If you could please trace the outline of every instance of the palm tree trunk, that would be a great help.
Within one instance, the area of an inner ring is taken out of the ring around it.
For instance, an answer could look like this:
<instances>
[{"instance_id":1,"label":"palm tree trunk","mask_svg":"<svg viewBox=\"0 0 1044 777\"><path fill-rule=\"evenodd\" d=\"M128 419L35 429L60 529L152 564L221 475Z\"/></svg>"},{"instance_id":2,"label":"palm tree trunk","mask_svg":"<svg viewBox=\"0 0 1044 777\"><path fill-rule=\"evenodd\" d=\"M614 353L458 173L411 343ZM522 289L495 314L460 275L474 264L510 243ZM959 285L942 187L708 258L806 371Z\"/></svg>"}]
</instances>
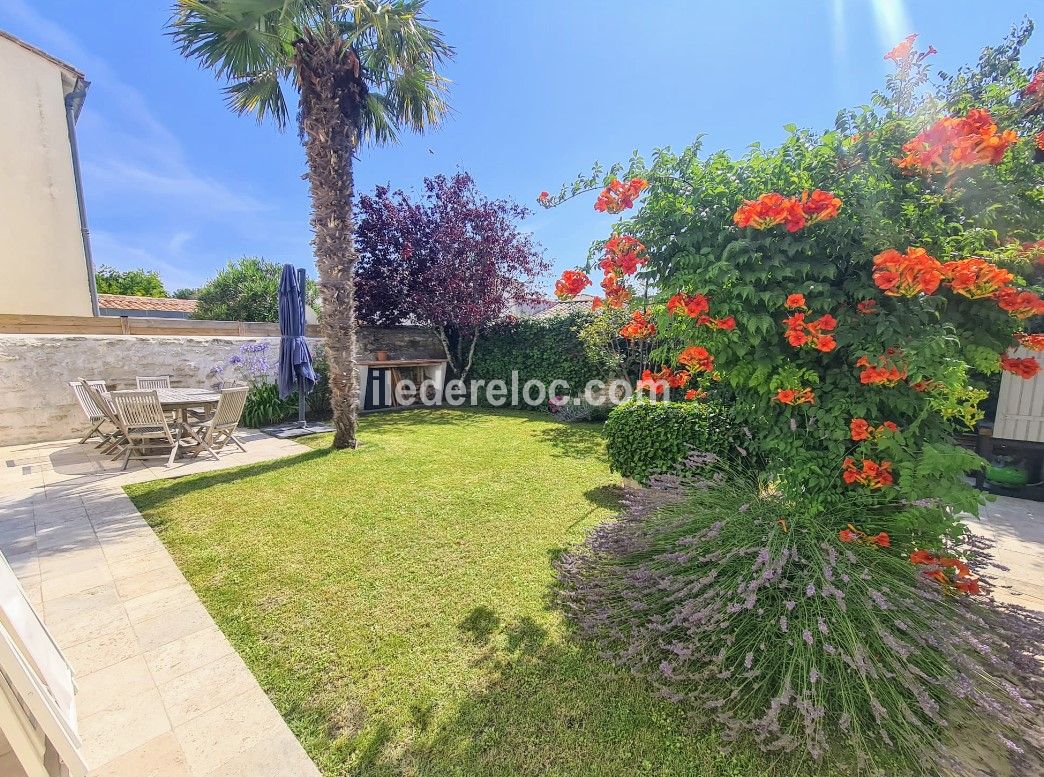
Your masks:
<instances>
[{"instance_id":1,"label":"palm tree trunk","mask_svg":"<svg viewBox=\"0 0 1044 777\"><path fill-rule=\"evenodd\" d=\"M333 448L353 448L357 446L357 417L359 389L356 367L356 332L354 274L357 257L354 246L354 223L352 211L353 181L352 172L353 154L359 139L358 125L344 109L345 91L344 60L336 58L335 47L318 45L312 40L298 47L298 74L303 83L300 127L306 154L311 201L311 221L322 308L321 325L330 373L334 430Z\"/></svg>"}]
</instances>

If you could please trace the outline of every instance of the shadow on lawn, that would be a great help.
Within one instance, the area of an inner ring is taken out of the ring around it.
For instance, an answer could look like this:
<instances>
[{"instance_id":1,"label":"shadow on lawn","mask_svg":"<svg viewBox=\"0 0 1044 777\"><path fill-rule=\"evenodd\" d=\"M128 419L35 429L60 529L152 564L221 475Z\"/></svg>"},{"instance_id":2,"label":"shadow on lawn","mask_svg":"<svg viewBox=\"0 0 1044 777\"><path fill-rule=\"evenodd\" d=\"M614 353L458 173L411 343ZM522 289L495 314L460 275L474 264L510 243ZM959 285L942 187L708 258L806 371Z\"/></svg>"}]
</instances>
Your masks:
<instances>
[{"instance_id":1,"label":"shadow on lawn","mask_svg":"<svg viewBox=\"0 0 1044 777\"><path fill-rule=\"evenodd\" d=\"M459 625L464 641L479 639L491 647L485 658L496 670L493 681L463 700L452 715L433 725L427 709L415 741L401 749L373 747L372 740L354 754L354 774L371 775L413 774L429 777L448 775L588 775L659 774L747 775L764 773L751 757L724 753L713 735L693 736L680 711L655 697L651 688L613 668L591 650L572 641L552 642L544 628L527 616L509 625L486 606L473 609ZM503 635L496 649L492 647L493 638Z\"/></svg>"},{"instance_id":2,"label":"shadow on lawn","mask_svg":"<svg viewBox=\"0 0 1044 777\"><path fill-rule=\"evenodd\" d=\"M212 473L202 473L171 479L130 486L126 489L132 500L141 512L161 507L168 502L200 489L231 483L257 476L263 476L305 463L317 461L336 452L330 448L322 448L266 462L222 470ZM155 528L161 528L165 521L157 518L155 523L149 522Z\"/></svg>"},{"instance_id":3,"label":"shadow on lawn","mask_svg":"<svg viewBox=\"0 0 1044 777\"><path fill-rule=\"evenodd\" d=\"M553 448L559 454L572 458L580 458L594 456L600 456L604 454L604 440L601 433L601 425L557 422L544 417L538 417L531 420L542 422L543 427L538 433L539 437Z\"/></svg>"}]
</instances>

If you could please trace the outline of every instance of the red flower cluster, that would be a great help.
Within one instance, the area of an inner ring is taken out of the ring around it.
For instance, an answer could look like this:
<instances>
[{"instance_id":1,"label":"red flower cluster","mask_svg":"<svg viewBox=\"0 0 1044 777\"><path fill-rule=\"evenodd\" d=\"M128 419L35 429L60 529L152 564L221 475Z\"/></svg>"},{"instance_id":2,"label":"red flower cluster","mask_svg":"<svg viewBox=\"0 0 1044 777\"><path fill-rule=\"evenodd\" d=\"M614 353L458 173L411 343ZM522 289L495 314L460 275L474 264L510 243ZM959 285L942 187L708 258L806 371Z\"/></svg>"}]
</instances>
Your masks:
<instances>
[{"instance_id":1,"label":"red flower cluster","mask_svg":"<svg viewBox=\"0 0 1044 777\"><path fill-rule=\"evenodd\" d=\"M1044 131L1040 131L1035 137L1035 145L1038 150L1044 151Z\"/></svg>"},{"instance_id":2,"label":"red flower cluster","mask_svg":"<svg viewBox=\"0 0 1044 777\"><path fill-rule=\"evenodd\" d=\"M709 311L709 302L706 296L702 294L689 295L682 293L676 293L668 301L667 306L667 310L670 315L684 315L693 318L699 318Z\"/></svg>"},{"instance_id":3,"label":"red flower cluster","mask_svg":"<svg viewBox=\"0 0 1044 777\"><path fill-rule=\"evenodd\" d=\"M1028 85L1022 90L1022 94L1027 97L1044 96L1044 71L1038 71L1033 77Z\"/></svg>"},{"instance_id":4,"label":"red flower cluster","mask_svg":"<svg viewBox=\"0 0 1044 777\"><path fill-rule=\"evenodd\" d=\"M864 543L870 545L874 545L880 548L890 548L890 537L885 531L871 536L853 526L852 524L848 524L848 527L838 533L838 537L841 542L848 543Z\"/></svg>"},{"instance_id":5,"label":"red flower cluster","mask_svg":"<svg viewBox=\"0 0 1044 777\"><path fill-rule=\"evenodd\" d=\"M639 267L644 266L649 259L645 254L646 248L641 242L631 236L624 235L611 237L605 244L605 254L599 265L605 273L600 285L605 294L605 301L597 296L592 303L592 309L598 309L604 304L614 308L622 308L633 296L621 280L626 276L636 273Z\"/></svg>"},{"instance_id":6,"label":"red flower cluster","mask_svg":"<svg viewBox=\"0 0 1044 777\"><path fill-rule=\"evenodd\" d=\"M884 55L883 59L893 61L897 68L903 69L914 63L920 63L929 56L937 53L937 50L931 45L925 52L919 53L914 58L913 45L918 37L918 33L912 33L887 53Z\"/></svg>"},{"instance_id":7,"label":"red flower cluster","mask_svg":"<svg viewBox=\"0 0 1044 777\"><path fill-rule=\"evenodd\" d=\"M631 275L637 272L638 268L645 265L648 260L645 245L633 237L626 235L617 235L609 239L605 245L605 255L599 266L608 274Z\"/></svg>"},{"instance_id":8,"label":"red flower cluster","mask_svg":"<svg viewBox=\"0 0 1044 777\"><path fill-rule=\"evenodd\" d=\"M1001 369L1024 379L1032 379L1041 369L1039 362L1033 357L1019 358L1014 358L1003 355L1000 360Z\"/></svg>"},{"instance_id":9,"label":"red flower cluster","mask_svg":"<svg viewBox=\"0 0 1044 777\"><path fill-rule=\"evenodd\" d=\"M678 357L678 363L688 367L695 371L712 372L714 367L714 356L710 354L708 350L701 346L691 346L684 349Z\"/></svg>"},{"instance_id":10,"label":"red flower cluster","mask_svg":"<svg viewBox=\"0 0 1044 777\"><path fill-rule=\"evenodd\" d=\"M568 300L574 298L593 282L584 272L573 270L565 270L555 285L555 296L561 300Z\"/></svg>"},{"instance_id":11,"label":"red flower cluster","mask_svg":"<svg viewBox=\"0 0 1044 777\"><path fill-rule=\"evenodd\" d=\"M832 193L817 189L812 192L803 192L800 200L800 204L807 221L807 226L836 217L842 205L842 201Z\"/></svg>"},{"instance_id":12,"label":"red flower cluster","mask_svg":"<svg viewBox=\"0 0 1044 777\"><path fill-rule=\"evenodd\" d=\"M676 372L668 367L664 367L659 371L654 373L648 369L644 370L636 386L636 391L647 390L656 395L662 394L666 388L677 389L681 388L689 382L691 376L688 371L682 370Z\"/></svg>"},{"instance_id":13,"label":"red flower cluster","mask_svg":"<svg viewBox=\"0 0 1044 777\"><path fill-rule=\"evenodd\" d=\"M941 119L902 146L905 156L895 161L898 167L904 171L930 173L939 172L951 175L959 170L985 164L996 165L1001 161L1007 149L1017 141L1018 135L1010 129L1000 133L989 112L983 109L970 109L964 118L950 117Z\"/></svg>"},{"instance_id":14,"label":"red flower cluster","mask_svg":"<svg viewBox=\"0 0 1044 777\"><path fill-rule=\"evenodd\" d=\"M728 331L734 330L736 325L735 319L732 315L718 319L713 318L708 315L709 307L709 300L702 294L689 295L682 293L677 293L668 300L667 310L670 315L683 315L696 319L697 325Z\"/></svg>"},{"instance_id":15,"label":"red flower cluster","mask_svg":"<svg viewBox=\"0 0 1044 777\"><path fill-rule=\"evenodd\" d=\"M867 315L879 313L878 302L873 299L868 299L858 302L856 308L858 313Z\"/></svg>"},{"instance_id":16,"label":"red flower cluster","mask_svg":"<svg viewBox=\"0 0 1044 777\"><path fill-rule=\"evenodd\" d=\"M626 339L632 340L645 339L650 338L656 335L657 331L655 324L651 319L647 318L646 314L641 311L636 310L632 314L631 320L619 330L619 334Z\"/></svg>"},{"instance_id":17,"label":"red flower cluster","mask_svg":"<svg viewBox=\"0 0 1044 777\"><path fill-rule=\"evenodd\" d=\"M594 205L595 211L616 214L633 207L635 201L640 194L649 185L646 180L639 178L630 179L626 184L614 177L599 195Z\"/></svg>"},{"instance_id":18,"label":"red flower cluster","mask_svg":"<svg viewBox=\"0 0 1044 777\"><path fill-rule=\"evenodd\" d=\"M860 375L860 382L865 385L878 385L890 387L896 385L907 377L908 373L905 367L901 368L891 359L891 352L884 355L877 357L876 364L871 363L867 357L860 357L855 366L863 369Z\"/></svg>"},{"instance_id":19,"label":"red flower cluster","mask_svg":"<svg viewBox=\"0 0 1044 777\"><path fill-rule=\"evenodd\" d=\"M805 191L800 197L787 197L775 192L762 194L757 200L751 201L745 200L735 213L733 219L735 224L740 227L751 227L760 231L784 223L788 232L796 232L815 223L835 218L843 202L831 193L820 190L816 190L810 193Z\"/></svg>"},{"instance_id":20,"label":"red flower cluster","mask_svg":"<svg viewBox=\"0 0 1044 777\"><path fill-rule=\"evenodd\" d=\"M848 457L843 462L843 468L842 478L847 485L852 485L857 483L874 490L889 486L894 482L891 470L891 462L883 459L879 464L870 459L862 459L862 470L857 466L854 458Z\"/></svg>"},{"instance_id":21,"label":"red flower cluster","mask_svg":"<svg viewBox=\"0 0 1044 777\"><path fill-rule=\"evenodd\" d=\"M854 441L864 441L879 437L886 432L895 432L899 431L898 425L891 421L886 421L876 428L869 424L865 419L859 418L851 419L850 425L851 439Z\"/></svg>"},{"instance_id":22,"label":"red flower cluster","mask_svg":"<svg viewBox=\"0 0 1044 777\"><path fill-rule=\"evenodd\" d=\"M1036 351L1044 351L1044 334L1033 334L1019 333L1015 335L1016 341L1023 347L1029 350Z\"/></svg>"},{"instance_id":23,"label":"red flower cluster","mask_svg":"<svg viewBox=\"0 0 1044 777\"><path fill-rule=\"evenodd\" d=\"M783 404L788 405L815 404L815 396L811 388L805 388L800 390L790 389L782 389L776 392L775 400Z\"/></svg>"},{"instance_id":24,"label":"red flower cluster","mask_svg":"<svg viewBox=\"0 0 1044 777\"><path fill-rule=\"evenodd\" d=\"M801 309L806 309L806 301L804 295L799 293L793 293L788 295L785 302L785 307L790 310Z\"/></svg>"},{"instance_id":25,"label":"red flower cluster","mask_svg":"<svg viewBox=\"0 0 1044 777\"><path fill-rule=\"evenodd\" d=\"M620 276L614 273L606 273L600 285L605 294L605 298L604 303L613 308L621 308L631 299L632 295L630 291L624 284L620 282ZM602 306L603 300L599 297L595 297L592 302L592 310L597 310Z\"/></svg>"},{"instance_id":26,"label":"red flower cluster","mask_svg":"<svg viewBox=\"0 0 1044 777\"><path fill-rule=\"evenodd\" d=\"M831 331L836 327L836 320L831 314L825 314L816 320L806 322L804 312L797 312L786 318L783 323L787 326L785 335L789 344L795 347L800 347L807 344L822 352L830 352L836 348L836 340L831 336L823 333Z\"/></svg>"},{"instance_id":27,"label":"red flower cluster","mask_svg":"<svg viewBox=\"0 0 1044 777\"><path fill-rule=\"evenodd\" d=\"M888 249L874 257L873 279L875 283L886 295L912 297L920 293L931 294L936 291L942 279L942 265L921 247L911 247L903 254L894 249Z\"/></svg>"},{"instance_id":28,"label":"red flower cluster","mask_svg":"<svg viewBox=\"0 0 1044 777\"><path fill-rule=\"evenodd\" d=\"M978 299L990 297L1006 286L1014 277L1012 273L980 258L973 257L965 259L947 262L941 265L942 276L953 292L972 299Z\"/></svg>"},{"instance_id":29,"label":"red flower cluster","mask_svg":"<svg viewBox=\"0 0 1044 777\"><path fill-rule=\"evenodd\" d=\"M1034 293L1027 291L1021 291L1011 288L1005 288L996 293L995 298L999 307L1019 319L1025 319L1038 315L1044 314L1044 301Z\"/></svg>"},{"instance_id":30,"label":"red flower cluster","mask_svg":"<svg viewBox=\"0 0 1044 777\"><path fill-rule=\"evenodd\" d=\"M930 567L923 573L929 578L935 580L945 586L951 586L956 590L969 595L976 595L981 592L978 579L972 577L970 569L967 564L959 559L951 557L939 557L927 551L921 550L915 550L910 556L910 561L913 565ZM947 568L953 570L952 579L946 572Z\"/></svg>"},{"instance_id":31,"label":"red flower cluster","mask_svg":"<svg viewBox=\"0 0 1044 777\"><path fill-rule=\"evenodd\" d=\"M709 394L705 390L689 389L684 396L687 401L691 401L708 398Z\"/></svg>"},{"instance_id":32,"label":"red flower cluster","mask_svg":"<svg viewBox=\"0 0 1044 777\"><path fill-rule=\"evenodd\" d=\"M550 195L548 191L542 191L539 195L537 199L539 204L545 207L549 207Z\"/></svg>"}]
</instances>

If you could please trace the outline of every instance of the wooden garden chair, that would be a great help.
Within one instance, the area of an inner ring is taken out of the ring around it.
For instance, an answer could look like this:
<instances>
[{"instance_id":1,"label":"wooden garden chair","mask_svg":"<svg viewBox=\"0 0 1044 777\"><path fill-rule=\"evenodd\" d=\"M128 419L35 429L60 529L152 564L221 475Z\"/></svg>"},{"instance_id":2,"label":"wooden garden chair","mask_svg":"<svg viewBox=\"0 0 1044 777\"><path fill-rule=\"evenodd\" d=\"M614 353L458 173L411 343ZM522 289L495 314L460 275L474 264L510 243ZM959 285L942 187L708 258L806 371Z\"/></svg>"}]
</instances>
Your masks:
<instances>
[{"instance_id":1,"label":"wooden garden chair","mask_svg":"<svg viewBox=\"0 0 1044 777\"><path fill-rule=\"evenodd\" d=\"M115 451L120 451L115 458L122 454L122 449L125 442L125 437L115 410L109 399L109 395L101 381L93 381L81 380L80 384L83 390L95 407L113 427L108 440L99 446L102 454L109 454Z\"/></svg>"},{"instance_id":2,"label":"wooden garden chair","mask_svg":"<svg viewBox=\"0 0 1044 777\"><path fill-rule=\"evenodd\" d=\"M96 447L104 447L110 440L113 433L104 431L100 428L110 420L98 406L88 391L89 386L100 392L107 392L105 381L80 379L79 381L70 381L68 384L73 391L81 409L93 426L79 441L79 444L83 444L96 435L101 439Z\"/></svg>"},{"instance_id":3,"label":"wooden garden chair","mask_svg":"<svg viewBox=\"0 0 1044 777\"><path fill-rule=\"evenodd\" d=\"M170 377L166 375L162 376L136 376L136 386L139 390L162 389L171 388Z\"/></svg>"},{"instance_id":4,"label":"wooden garden chair","mask_svg":"<svg viewBox=\"0 0 1044 777\"><path fill-rule=\"evenodd\" d=\"M179 449L180 427L177 432L172 431L155 389L118 391L111 393L111 397L121 429L126 438L123 469L127 468L130 459L167 458L167 467L172 465ZM162 453L148 453L158 450Z\"/></svg>"},{"instance_id":5,"label":"wooden garden chair","mask_svg":"<svg viewBox=\"0 0 1044 777\"><path fill-rule=\"evenodd\" d=\"M213 416L202 423L192 427L192 436L199 445L190 455L196 455L205 450L218 459L218 452L230 441L242 451L246 452L245 448L234 435L239 425L244 409L249 387L244 385L233 388L221 389L220 398Z\"/></svg>"}]
</instances>

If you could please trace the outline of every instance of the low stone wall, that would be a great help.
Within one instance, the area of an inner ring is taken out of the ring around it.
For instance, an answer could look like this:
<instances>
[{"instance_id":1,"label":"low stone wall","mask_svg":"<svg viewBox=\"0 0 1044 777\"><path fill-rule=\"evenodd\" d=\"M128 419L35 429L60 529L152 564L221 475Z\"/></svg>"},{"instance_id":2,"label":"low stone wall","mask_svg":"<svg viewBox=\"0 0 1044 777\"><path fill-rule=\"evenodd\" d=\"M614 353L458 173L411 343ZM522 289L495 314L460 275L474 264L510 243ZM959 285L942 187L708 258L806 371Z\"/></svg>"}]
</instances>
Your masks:
<instances>
[{"instance_id":1,"label":"low stone wall","mask_svg":"<svg viewBox=\"0 0 1044 777\"><path fill-rule=\"evenodd\" d=\"M67 382L84 378L105 380L111 389L134 388L136 376L170 375L172 386L209 387L222 379L214 366L226 364L229 357L240 352L243 345L266 343L273 370L278 357L279 337L216 337L0 334L0 445L6 445L65 439L81 435L89 427ZM405 327L390 329L362 328L358 337L359 361L373 360L377 350L387 350L391 358L444 358L441 347L433 336L421 328ZM308 338L314 353L321 350L323 340Z\"/></svg>"}]
</instances>

